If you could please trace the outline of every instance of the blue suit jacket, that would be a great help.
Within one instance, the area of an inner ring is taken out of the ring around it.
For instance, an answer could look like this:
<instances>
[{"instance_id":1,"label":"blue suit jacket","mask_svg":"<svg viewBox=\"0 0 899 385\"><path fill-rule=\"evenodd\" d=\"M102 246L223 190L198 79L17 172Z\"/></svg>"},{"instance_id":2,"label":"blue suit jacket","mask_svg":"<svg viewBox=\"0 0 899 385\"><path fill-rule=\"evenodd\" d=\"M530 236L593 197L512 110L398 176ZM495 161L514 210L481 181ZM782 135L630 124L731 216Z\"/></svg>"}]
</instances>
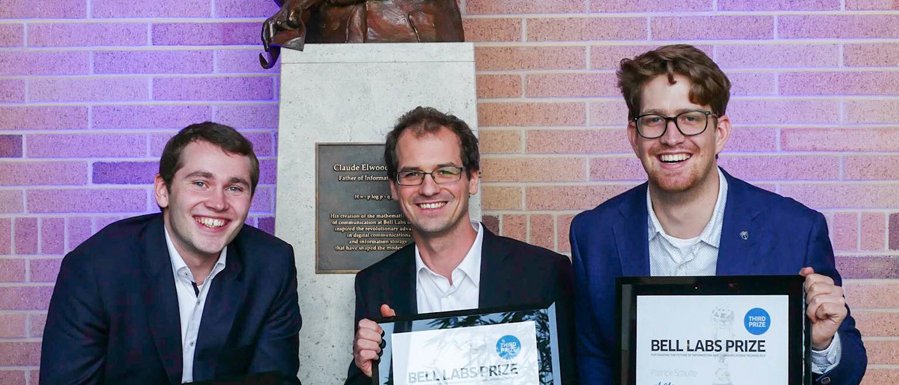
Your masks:
<instances>
[{"instance_id":1,"label":"blue suit jacket","mask_svg":"<svg viewBox=\"0 0 899 385\"><path fill-rule=\"evenodd\" d=\"M43 338L40 374L40 384L180 384L182 375L182 353L179 308L172 268L165 240L162 214L152 214L123 220L110 225L83 243L64 258L50 304ZM298 335L301 325L293 251L290 245L255 228L244 226L228 247L226 267L211 283L199 331L194 361L194 381L200 381L276 370L281 372L285 383L298 384Z\"/></svg>"},{"instance_id":2,"label":"blue suit jacket","mask_svg":"<svg viewBox=\"0 0 899 385\"><path fill-rule=\"evenodd\" d=\"M509 238L495 235L482 226L484 233L482 246L481 271L479 291L479 308L484 309L500 307L548 304L556 301L558 321L561 375L564 384L576 384L573 354L572 278L569 258L552 251ZM389 304L398 316L418 314L417 304L414 244L410 244L375 264L359 272L355 279L356 306L354 330L360 319L380 319L380 305ZM364 375L351 361L345 385L371 385L371 378Z\"/></svg>"},{"instance_id":3,"label":"blue suit jacket","mask_svg":"<svg viewBox=\"0 0 899 385\"><path fill-rule=\"evenodd\" d=\"M615 314L616 295L615 278L621 276L650 276L648 241L648 214L646 200L647 183L645 183L607 201L594 209L579 214L572 221L570 235L574 270L578 365L581 383L586 385L611 384L613 380L612 363L617 348ZM837 285L841 285L841 279L835 267L833 252L823 215L793 200L758 188L724 173L729 182L717 263L717 275L796 275L802 267L811 266L816 272L833 278ZM817 383L858 384L864 373L868 359L853 317L848 316L839 328L842 347L841 364L827 373L814 376ZM750 237L744 241L739 234L746 230Z\"/></svg>"}]
</instances>

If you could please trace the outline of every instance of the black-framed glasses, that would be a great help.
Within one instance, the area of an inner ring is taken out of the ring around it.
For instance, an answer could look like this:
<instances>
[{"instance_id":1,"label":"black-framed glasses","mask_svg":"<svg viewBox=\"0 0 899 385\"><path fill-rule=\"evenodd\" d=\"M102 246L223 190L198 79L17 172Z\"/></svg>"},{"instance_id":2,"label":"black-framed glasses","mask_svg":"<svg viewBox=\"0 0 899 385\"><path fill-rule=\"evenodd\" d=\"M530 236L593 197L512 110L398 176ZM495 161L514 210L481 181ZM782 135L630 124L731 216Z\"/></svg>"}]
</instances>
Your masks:
<instances>
[{"instance_id":1,"label":"black-framed glasses","mask_svg":"<svg viewBox=\"0 0 899 385\"><path fill-rule=\"evenodd\" d=\"M430 175L436 184L443 184L452 183L460 180L465 167L453 166L444 166L429 172L418 170L407 170L396 172L396 184L403 186L417 186L422 184L426 176Z\"/></svg>"},{"instance_id":2,"label":"black-framed glasses","mask_svg":"<svg viewBox=\"0 0 899 385\"><path fill-rule=\"evenodd\" d=\"M633 119L635 123L638 134L642 137L648 139L654 139L663 136L667 130L668 124L672 120L676 127L683 136L693 136L701 134L707 129L709 117L717 118L718 116L709 111L699 110L683 111L673 117L652 113L640 115Z\"/></svg>"}]
</instances>

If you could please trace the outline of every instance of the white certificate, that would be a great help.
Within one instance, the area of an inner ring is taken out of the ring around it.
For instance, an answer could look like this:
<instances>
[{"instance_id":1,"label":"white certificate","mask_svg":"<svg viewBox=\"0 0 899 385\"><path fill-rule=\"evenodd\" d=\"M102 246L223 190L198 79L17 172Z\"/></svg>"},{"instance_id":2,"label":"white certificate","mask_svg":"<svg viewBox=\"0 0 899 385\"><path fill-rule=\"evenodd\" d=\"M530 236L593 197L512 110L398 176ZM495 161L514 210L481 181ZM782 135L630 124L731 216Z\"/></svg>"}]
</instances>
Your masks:
<instances>
[{"instance_id":1,"label":"white certificate","mask_svg":"<svg viewBox=\"0 0 899 385\"><path fill-rule=\"evenodd\" d=\"M789 318L788 295L638 295L636 321L636 385L678 385L697 384L720 385L788 385L789 367Z\"/></svg>"},{"instance_id":2,"label":"white certificate","mask_svg":"<svg viewBox=\"0 0 899 385\"><path fill-rule=\"evenodd\" d=\"M392 352L393 383L399 385L414 384L418 385L435 384L475 385L479 384L502 385L540 385L539 352L536 339L537 330L533 321L519 322L446 329L428 330L393 334L390 345Z\"/></svg>"}]
</instances>

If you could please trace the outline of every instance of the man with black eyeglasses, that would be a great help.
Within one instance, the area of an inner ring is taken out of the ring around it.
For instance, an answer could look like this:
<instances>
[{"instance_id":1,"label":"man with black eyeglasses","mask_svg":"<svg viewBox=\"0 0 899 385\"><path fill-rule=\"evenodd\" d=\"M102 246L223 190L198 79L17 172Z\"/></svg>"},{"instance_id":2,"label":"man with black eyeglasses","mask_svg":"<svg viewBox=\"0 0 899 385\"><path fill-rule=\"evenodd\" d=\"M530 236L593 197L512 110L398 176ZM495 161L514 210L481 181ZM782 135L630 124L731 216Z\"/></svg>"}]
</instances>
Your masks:
<instances>
[{"instance_id":1,"label":"man with black eyeglasses","mask_svg":"<svg viewBox=\"0 0 899 385\"><path fill-rule=\"evenodd\" d=\"M779 275L804 275L808 306L806 314L812 326L812 372L816 384L859 384L865 371L866 353L859 333L845 303L824 216L791 199L757 188L727 174L717 166L717 155L724 149L732 127L726 112L731 83L717 65L701 51L689 45L663 46L622 62L617 75L629 112L627 136L648 177L648 181L573 218L570 233L576 292L577 355L581 384L612 384L616 344L615 277L624 276Z\"/></svg>"},{"instance_id":2,"label":"man with black eyeglasses","mask_svg":"<svg viewBox=\"0 0 899 385\"><path fill-rule=\"evenodd\" d=\"M480 172L478 141L466 123L454 116L427 107L419 107L402 116L387 137L384 158L388 171L391 193L411 225L414 242L357 274L355 285L356 298L354 360L350 365L346 384L371 384L372 369L381 353L382 329L372 320L377 318L469 309L486 309L500 307L557 304L562 383L576 384L573 354L572 282L569 258L552 251L493 234L480 223L471 221L468 206L470 196L478 193Z\"/></svg>"}]
</instances>

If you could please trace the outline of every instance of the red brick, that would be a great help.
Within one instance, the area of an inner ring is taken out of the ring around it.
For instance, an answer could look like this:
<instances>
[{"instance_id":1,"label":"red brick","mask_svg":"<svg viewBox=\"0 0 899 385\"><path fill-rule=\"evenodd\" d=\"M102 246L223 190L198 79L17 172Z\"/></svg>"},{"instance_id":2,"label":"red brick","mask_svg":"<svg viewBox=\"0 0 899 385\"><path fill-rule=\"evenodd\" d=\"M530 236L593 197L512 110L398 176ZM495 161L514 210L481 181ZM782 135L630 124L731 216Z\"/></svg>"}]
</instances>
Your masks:
<instances>
[{"instance_id":1,"label":"red brick","mask_svg":"<svg viewBox=\"0 0 899 385\"><path fill-rule=\"evenodd\" d=\"M143 157L146 152L146 137L141 134L79 134L67 135L60 134L56 135L27 135L26 140L27 145L26 152L29 157L44 158L89 157Z\"/></svg>"},{"instance_id":2,"label":"red brick","mask_svg":"<svg viewBox=\"0 0 899 385\"><path fill-rule=\"evenodd\" d=\"M21 213L24 209L24 202L22 192L21 190L0 190L0 213ZM0 254L4 254L1 251Z\"/></svg>"},{"instance_id":3,"label":"red brick","mask_svg":"<svg viewBox=\"0 0 899 385\"><path fill-rule=\"evenodd\" d=\"M27 315L23 314L7 313L9 314L0 314L0 338L19 338L26 337ZM12 382L4 382L3 372L0 372L0 384L7 384Z\"/></svg>"},{"instance_id":4,"label":"red brick","mask_svg":"<svg viewBox=\"0 0 899 385\"><path fill-rule=\"evenodd\" d=\"M894 67L899 65L899 44L895 43L868 43L864 44L844 44L843 53L843 57L844 65L851 67Z\"/></svg>"},{"instance_id":5,"label":"red brick","mask_svg":"<svg viewBox=\"0 0 899 385\"><path fill-rule=\"evenodd\" d=\"M895 10L899 9L899 4L894 0L846 0L845 5L845 10Z\"/></svg>"},{"instance_id":6,"label":"red brick","mask_svg":"<svg viewBox=\"0 0 899 385\"><path fill-rule=\"evenodd\" d=\"M520 153L521 149L522 136L520 130L509 130L483 129L479 133L479 147L482 154Z\"/></svg>"},{"instance_id":7,"label":"red brick","mask_svg":"<svg viewBox=\"0 0 899 385\"><path fill-rule=\"evenodd\" d=\"M274 96L272 77L220 77L158 78L153 80L153 100L222 100L226 101L233 100L272 100Z\"/></svg>"},{"instance_id":8,"label":"red brick","mask_svg":"<svg viewBox=\"0 0 899 385\"><path fill-rule=\"evenodd\" d=\"M743 99L731 100L727 113L734 125L745 124L776 124L787 123L791 124L822 123L839 123L839 102L827 100L808 100L798 99L776 100Z\"/></svg>"},{"instance_id":9,"label":"red brick","mask_svg":"<svg viewBox=\"0 0 899 385\"><path fill-rule=\"evenodd\" d=\"M584 0L547 0L543 1L521 0L468 0L464 3L465 7L462 14L519 14L562 13L579 13L586 10L584 4Z\"/></svg>"},{"instance_id":10,"label":"red brick","mask_svg":"<svg viewBox=\"0 0 899 385\"><path fill-rule=\"evenodd\" d=\"M260 184L257 188L252 199L250 210L253 213L273 213L274 203L274 192L272 187L262 186Z\"/></svg>"},{"instance_id":11,"label":"red brick","mask_svg":"<svg viewBox=\"0 0 899 385\"><path fill-rule=\"evenodd\" d=\"M88 74L90 70L90 53L86 51L66 51L62 52L50 51L25 51L18 50L0 52L0 76L10 76L71 75Z\"/></svg>"},{"instance_id":12,"label":"red brick","mask_svg":"<svg viewBox=\"0 0 899 385\"><path fill-rule=\"evenodd\" d=\"M0 47L20 47L24 45L24 24L0 24Z\"/></svg>"},{"instance_id":13,"label":"red brick","mask_svg":"<svg viewBox=\"0 0 899 385\"><path fill-rule=\"evenodd\" d=\"M15 218L14 225L14 253L22 255L27 254L37 254L38 250L38 223L37 218L29 217L21 217L19 218Z\"/></svg>"},{"instance_id":14,"label":"red brick","mask_svg":"<svg viewBox=\"0 0 899 385\"><path fill-rule=\"evenodd\" d=\"M118 50L114 51L104 51L94 52L94 73L103 74L180 74L211 73L213 69L213 52L205 50Z\"/></svg>"},{"instance_id":15,"label":"red brick","mask_svg":"<svg viewBox=\"0 0 899 385\"><path fill-rule=\"evenodd\" d=\"M860 231L860 246L861 250L870 251L886 251L886 239L887 221L886 216L882 213L875 213L861 212Z\"/></svg>"},{"instance_id":16,"label":"red brick","mask_svg":"<svg viewBox=\"0 0 899 385\"><path fill-rule=\"evenodd\" d=\"M531 74L526 76L526 84L525 93L527 97L581 97L618 96L617 79L614 73L558 73L556 74Z\"/></svg>"},{"instance_id":17,"label":"red brick","mask_svg":"<svg viewBox=\"0 0 899 385\"><path fill-rule=\"evenodd\" d=\"M868 15L784 15L778 16L778 38L821 38L830 39L867 38L882 39L899 37L899 15L883 15L872 14Z\"/></svg>"},{"instance_id":18,"label":"red brick","mask_svg":"<svg viewBox=\"0 0 899 385\"><path fill-rule=\"evenodd\" d=\"M854 251L858 250L858 230L859 226L858 219L858 214L853 212L836 212L832 222L833 230L830 234L833 244L834 250L838 252L843 251Z\"/></svg>"},{"instance_id":19,"label":"red brick","mask_svg":"<svg viewBox=\"0 0 899 385\"><path fill-rule=\"evenodd\" d=\"M42 18L56 18L81 19L87 16L85 1L51 0L5 0L3 5L0 9L0 19L19 19Z\"/></svg>"},{"instance_id":20,"label":"red brick","mask_svg":"<svg viewBox=\"0 0 899 385\"><path fill-rule=\"evenodd\" d=\"M892 365L899 364L899 341L879 340L865 340L865 346L867 353L869 365L876 365L880 364L887 365Z\"/></svg>"},{"instance_id":21,"label":"red brick","mask_svg":"<svg viewBox=\"0 0 899 385\"><path fill-rule=\"evenodd\" d=\"M149 84L147 79L133 78L54 78L32 79L29 84L29 96L31 101L120 101L149 100Z\"/></svg>"},{"instance_id":22,"label":"red brick","mask_svg":"<svg viewBox=\"0 0 899 385\"><path fill-rule=\"evenodd\" d=\"M899 179L899 156L891 155L866 155L850 156L846 155L844 168L845 178L851 180L882 180L889 181Z\"/></svg>"},{"instance_id":23,"label":"red brick","mask_svg":"<svg viewBox=\"0 0 899 385\"><path fill-rule=\"evenodd\" d=\"M899 100L849 100L845 102L846 120L852 123L883 123L892 124L899 120Z\"/></svg>"},{"instance_id":24,"label":"red brick","mask_svg":"<svg viewBox=\"0 0 899 385\"><path fill-rule=\"evenodd\" d=\"M147 194L145 189L54 189L52 190L29 190L26 197L29 212L40 213L99 213L114 212L137 213L145 211L147 207Z\"/></svg>"},{"instance_id":25,"label":"red brick","mask_svg":"<svg viewBox=\"0 0 899 385\"><path fill-rule=\"evenodd\" d=\"M12 220L9 218L0 218L0 254L11 254L12 246Z\"/></svg>"},{"instance_id":26,"label":"red brick","mask_svg":"<svg viewBox=\"0 0 899 385\"><path fill-rule=\"evenodd\" d=\"M890 250L899 250L899 213L891 213L888 218L889 218L888 227L888 246Z\"/></svg>"},{"instance_id":27,"label":"red brick","mask_svg":"<svg viewBox=\"0 0 899 385\"><path fill-rule=\"evenodd\" d=\"M529 243L552 250L555 249L555 221L552 215L541 215L535 214L529 216Z\"/></svg>"},{"instance_id":28,"label":"red brick","mask_svg":"<svg viewBox=\"0 0 899 385\"><path fill-rule=\"evenodd\" d=\"M256 49L233 49L219 50L215 52L215 73L249 74L259 73L260 74L276 74L280 73L280 61L276 63L275 67L268 69L261 67L258 59L260 52L258 48Z\"/></svg>"},{"instance_id":29,"label":"red brick","mask_svg":"<svg viewBox=\"0 0 899 385\"><path fill-rule=\"evenodd\" d=\"M635 184L605 184L601 185L567 185L545 186L528 186L525 192L526 210L586 210L594 207L614 196L619 194L630 188Z\"/></svg>"},{"instance_id":30,"label":"red brick","mask_svg":"<svg viewBox=\"0 0 899 385\"><path fill-rule=\"evenodd\" d=\"M147 30L147 23L34 23L28 25L28 45L36 47L60 47L71 46L75 47L106 46L138 46L147 45L148 41Z\"/></svg>"},{"instance_id":31,"label":"red brick","mask_svg":"<svg viewBox=\"0 0 899 385\"><path fill-rule=\"evenodd\" d=\"M837 67L839 63L839 46L831 44L823 45L819 44L813 45L779 44L771 45L766 44L762 45L723 45L716 48L715 62L724 68L778 68L801 67Z\"/></svg>"},{"instance_id":32,"label":"red brick","mask_svg":"<svg viewBox=\"0 0 899 385\"><path fill-rule=\"evenodd\" d=\"M557 236L558 252L561 253L570 253L571 249L569 239L570 225L574 215L568 214L557 216L556 227L557 231L556 238Z\"/></svg>"},{"instance_id":33,"label":"red brick","mask_svg":"<svg viewBox=\"0 0 899 385\"><path fill-rule=\"evenodd\" d=\"M774 18L769 16L666 16L664 17L655 17L651 19L651 39L660 40L670 40L695 39L704 40L737 39L745 40L754 39L770 39L774 37Z\"/></svg>"},{"instance_id":34,"label":"red brick","mask_svg":"<svg viewBox=\"0 0 899 385\"><path fill-rule=\"evenodd\" d=\"M892 128L837 129L819 128L782 129L782 150L787 151L896 151L899 147L899 131Z\"/></svg>"},{"instance_id":35,"label":"red brick","mask_svg":"<svg viewBox=\"0 0 899 385\"><path fill-rule=\"evenodd\" d=\"M0 116L4 117L0 121L0 130L14 130L18 129L25 130L66 129L87 128L88 124L87 113L87 108L78 106L44 106L42 107L0 107Z\"/></svg>"},{"instance_id":36,"label":"red brick","mask_svg":"<svg viewBox=\"0 0 899 385\"><path fill-rule=\"evenodd\" d=\"M136 6L132 3L125 2L118 0L91 0L92 8L92 17L97 18L134 18L173 17L177 18L194 17L206 17L210 15L211 10L210 3L205 0L159 0L154 2L152 6Z\"/></svg>"},{"instance_id":37,"label":"red brick","mask_svg":"<svg viewBox=\"0 0 899 385\"><path fill-rule=\"evenodd\" d=\"M776 78L776 74L770 73L734 72L727 74L732 84L731 91L731 95L738 96L756 96L777 95Z\"/></svg>"},{"instance_id":38,"label":"red brick","mask_svg":"<svg viewBox=\"0 0 899 385\"><path fill-rule=\"evenodd\" d=\"M586 180L586 167L584 159L570 158L556 158L536 157L520 158L488 158L482 160L482 175L485 180L500 182L545 182L578 181Z\"/></svg>"},{"instance_id":39,"label":"red brick","mask_svg":"<svg viewBox=\"0 0 899 385\"><path fill-rule=\"evenodd\" d=\"M91 222L90 218L82 217L68 217L66 220L67 243L66 252L70 251L87 239L93 234L91 227Z\"/></svg>"},{"instance_id":40,"label":"red brick","mask_svg":"<svg viewBox=\"0 0 899 385\"><path fill-rule=\"evenodd\" d=\"M521 210L523 207L522 203L523 191L521 187L493 186L483 182L480 186L481 200L482 206L484 210Z\"/></svg>"},{"instance_id":41,"label":"red brick","mask_svg":"<svg viewBox=\"0 0 899 385\"><path fill-rule=\"evenodd\" d=\"M569 46L565 47L539 46L517 47L482 47L475 47L476 70L480 71L499 70L535 70L558 69L586 69L586 47Z\"/></svg>"},{"instance_id":42,"label":"red brick","mask_svg":"<svg viewBox=\"0 0 899 385\"><path fill-rule=\"evenodd\" d=\"M501 235L516 239L527 242L527 231L528 223L526 215L510 215L506 214L501 216Z\"/></svg>"},{"instance_id":43,"label":"red brick","mask_svg":"<svg viewBox=\"0 0 899 385\"><path fill-rule=\"evenodd\" d=\"M839 180L840 162L839 156L801 156L783 155L765 156L757 155L745 156L729 155L722 156L718 163L737 177L754 181L775 181L786 180L790 181L807 180Z\"/></svg>"},{"instance_id":44,"label":"red brick","mask_svg":"<svg viewBox=\"0 0 899 385\"><path fill-rule=\"evenodd\" d=\"M500 230L499 217L492 215L484 215L481 219L483 226L490 231L495 234L500 234Z\"/></svg>"},{"instance_id":45,"label":"red brick","mask_svg":"<svg viewBox=\"0 0 899 385\"><path fill-rule=\"evenodd\" d=\"M899 283L890 281L852 280L854 281L844 282L843 286L847 302L855 313L862 309L876 309L899 308L899 297L895 293L899 292Z\"/></svg>"},{"instance_id":46,"label":"red brick","mask_svg":"<svg viewBox=\"0 0 899 385\"><path fill-rule=\"evenodd\" d=\"M609 40L645 40L647 36L646 18L640 17L607 17L596 16L592 17L558 18L527 19L527 41L586 41Z\"/></svg>"},{"instance_id":47,"label":"red brick","mask_svg":"<svg viewBox=\"0 0 899 385\"><path fill-rule=\"evenodd\" d=\"M219 21L208 23L160 23L152 25L152 45L161 46L196 46L219 45L258 45L260 41L261 26L260 22L223 22Z\"/></svg>"},{"instance_id":48,"label":"red brick","mask_svg":"<svg viewBox=\"0 0 899 385\"><path fill-rule=\"evenodd\" d=\"M129 129L180 128L186 127L188 124L212 119L212 108L207 105L114 105L92 107L92 116L93 122L92 129Z\"/></svg>"},{"instance_id":49,"label":"red brick","mask_svg":"<svg viewBox=\"0 0 899 385\"><path fill-rule=\"evenodd\" d=\"M0 308L7 310L46 310L54 287L46 286L13 287L5 286L0 288ZM0 353L0 357L6 356Z\"/></svg>"},{"instance_id":50,"label":"red brick","mask_svg":"<svg viewBox=\"0 0 899 385\"><path fill-rule=\"evenodd\" d=\"M25 276L26 269L25 268L25 260L17 258L0 258L0 282L24 282L26 277ZM0 337L2 337L2 326L0 326ZM0 325L2 325L2 321L0 321Z\"/></svg>"},{"instance_id":51,"label":"red brick","mask_svg":"<svg viewBox=\"0 0 899 385\"><path fill-rule=\"evenodd\" d=\"M778 133L778 129L767 127L745 127L733 126L727 143L725 147L725 153L732 152L773 152L777 150L779 140Z\"/></svg>"},{"instance_id":52,"label":"red brick","mask_svg":"<svg viewBox=\"0 0 899 385\"><path fill-rule=\"evenodd\" d=\"M476 81L477 87L477 98L513 98L522 96L522 77L519 75L477 75Z\"/></svg>"},{"instance_id":53,"label":"red brick","mask_svg":"<svg viewBox=\"0 0 899 385\"><path fill-rule=\"evenodd\" d=\"M465 41L472 42L510 42L522 40L522 23L521 19L515 18L469 18L463 18L463 24Z\"/></svg>"},{"instance_id":54,"label":"red brick","mask_svg":"<svg viewBox=\"0 0 899 385\"><path fill-rule=\"evenodd\" d=\"M628 125L628 114L627 107L624 101L620 99L613 101L603 101L590 103L589 120L591 126L610 126L623 129Z\"/></svg>"},{"instance_id":55,"label":"red brick","mask_svg":"<svg viewBox=\"0 0 899 385\"><path fill-rule=\"evenodd\" d=\"M590 171L590 180L595 181L628 181L641 182L646 180L646 174L640 161L636 156L615 156L613 157L604 157L592 158L589 163Z\"/></svg>"},{"instance_id":56,"label":"red brick","mask_svg":"<svg viewBox=\"0 0 899 385\"><path fill-rule=\"evenodd\" d=\"M249 134L244 129L278 129L278 106L277 102L263 102L265 103L243 104L232 104L218 105L214 107L214 120L236 128L246 135ZM257 147L257 155L259 155Z\"/></svg>"},{"instance_id":57,"label":"red brick","mask_svg":"<svg viewBox=\"0 0 899 385\"><path fill-rule=\"evenodd\" d=\"M592 12L673 12L708 11L713 11L712 0L590 0L590 8Z\"/></svg>"},{"instance_id":58,"label":"red brick","mask_svg":"<svg viewBox=\"0 0 899 385\"><path fill-rule=\"evenodd\" d=\"M625 128L613 129L569 130L533 130L527 131L527 143L526 152L531 153L564 154L631 154L632 150L627 140Z\"/></svg>"},{"instance_id":59,"label":"red brick","mask_svg":"<svg viewBox=\"0 0 899 385\"><path fill-rule=\"evenodd\" d=\"M478 104L478 121L481 127L494 126L584 126L586 115L584 103L561 102L557 103L504 103L482 102Z\"/></svg>"},{"instance_id":60,"label":"red brick","mask_svg":"<svg viewBox=\"0 0 899 385\"><path fill-rule=\"evenodd\" d=\"M268 17L273 15L280 9L275 1L259 0L216 0L214 3L214 16L223 17Z\"/></svg>"},{"instance_id":61,"label":"red brick","mask_svg":"<svg viewBox=\"0 0 899 385\"><path fill-rule=\"evenodd\" d=\"M800 73L783 73L779 75L780 92L784 95L894 95L899 93L899 72L816 72L810 73L806 72Z\"/></svg>"},{"instance_id":62,"label":"red brick","mask_svg":"<svg viewBox=\"0 0 899 385\"><path fill-rule=\"evenodd\" d=\"M895 185L891 183L857 183L853 184L837 183L804 183L802 184L782 184L780 188L782 195L791 197L815 209L872 209L899 206L899 196L895 192Z\"/></svg>"},{"instance_id":63,"label":"red brick","mask_svg":"<svg viewBox=\"0 0 899 385\"><path fill-rule=\"evenodd\" d=\"M40 222L41 234L41 253L45 255L61 255L64 253L65 243L65 222L64 218L41 218Z\"/></svg>"},{"instance_id":64,"label":"red brick","mask_svg":"<svg viewBox=\"0 0 899 385\"><path fill-rule=\"evenodd\" d=\"M632 58L640 54L644 53L657 47L656 43L651 45L612 45L608 46L604 45L590 46L590 69L615 70L619 68L620 61L625 58Z\"/></svg>"},{"instance_id":65,"label":"red brick","mask_svg":"<svg viewBox=\"0 0 899 385\"><path fill-rule=\"evenodd\" d=\"M33 313L29 315L30 321L30 337L40 337L42 336L46 321L46 313ZM31 383L35 384L38 382L33 382Z\"/></svg>"},{"instance_id":66,"label":"red brick","mask_svg":"<svg viewBox=\"0 0 899 385\"><path fill-rule=\"evenodd\" d=\"M892 369L888 367L868 367L860 385L873 385L894 384L899 383L899 369Z\"/></svg>"},{"instance_id":67,"label":"red brick","mask_svg":"<svg viewBox=\"0 0 899 385\"><path fill-rule=\"evenodd\" d=\"M870 337L894 336L899 335L899 314L891 311L888 312L876 310L860 310L858 311L853 311L853 317L857 320L857 325L863 336Z\"/></svg>"},{"instance_id":68,"label":"red brick","mask_svg":"<svg viewBox=\"0 0 899 385\"><path fill-rule=\"evenodd\" d=\"M0 344L0 365L5 366L38 366L40 359L40 352L41 342L5 342Z\"/></svg>"},{"instance_id":69,"label":"red brick","mask_svg":"<svg viewBox=\"0 0 899 385\"><path fill-rule=\"evenodd\" d=\"M809 11L840 10L840 0L773 0L765 1L741 0L717 0L717 10L722 11L775 11L779 10L784 11Z\"/></svg>"},{"instance_id":70,"label":"red brick","mask_svg":"<svg viewBox=\"0 0 899 385\"><path fill-rule=\"evenodd\" d=\"M25 80L19 79L0 79L0 102L5 103L20 103L25 101Z\"/></svg>"},{"instance_id":71,"label":"red brick","mask_svg":"<svg viewBox=\"0 0 899 385\"><path fill-rule=\"evenodd\" d=\"M52 283L55 282L58 275L62 259L60 258L42 258L38 259L32 259L29 261L30 271L30 282L48 282Z\"/></svg>"},{"instance_id":72,"label":"red brick","mask_svg":"<svg viewBox=\"0 0 899 385\"><path fill-rule=\"evenodd\" d=\"M0 163L0 185L8 186L15 185L26 185L30 186L41 185L83 185L87 183L87 164L84 162L65 161L67 162L10 162Z\"/></svg>"}]
</instances>

